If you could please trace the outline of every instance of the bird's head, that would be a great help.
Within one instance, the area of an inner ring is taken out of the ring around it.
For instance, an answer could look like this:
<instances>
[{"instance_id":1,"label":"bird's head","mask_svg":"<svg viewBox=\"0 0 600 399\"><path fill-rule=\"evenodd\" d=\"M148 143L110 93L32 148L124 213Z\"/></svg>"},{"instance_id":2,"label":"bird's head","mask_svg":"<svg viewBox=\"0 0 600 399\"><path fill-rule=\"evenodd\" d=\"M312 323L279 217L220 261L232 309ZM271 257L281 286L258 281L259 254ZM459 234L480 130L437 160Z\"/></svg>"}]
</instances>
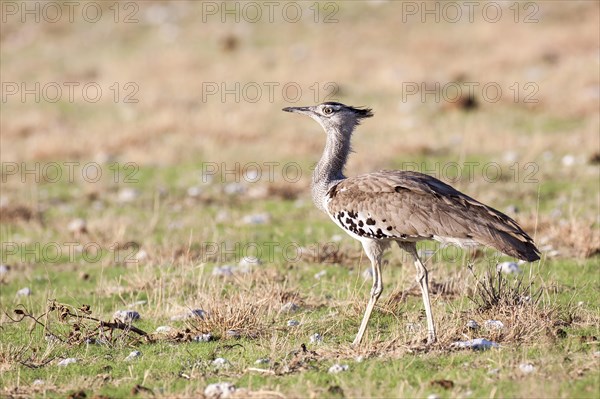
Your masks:
<instances>
[{"instance_id":1,"label":"bird's head","mask_svg":"<svg viewBox=\"0 0 600 399\"><path fill-rule=\"evenodd\" d=\"M299 113L309 116L316 121L328 132L332 131L343 132L347 132L351 133L355 126L359 124L362 119L368 118L373 116L372 110L368 108L360 108L349 106L335 102L326 102L318 105L303 107L285 107L282 111Z\"/></svg>"}]
</instances>

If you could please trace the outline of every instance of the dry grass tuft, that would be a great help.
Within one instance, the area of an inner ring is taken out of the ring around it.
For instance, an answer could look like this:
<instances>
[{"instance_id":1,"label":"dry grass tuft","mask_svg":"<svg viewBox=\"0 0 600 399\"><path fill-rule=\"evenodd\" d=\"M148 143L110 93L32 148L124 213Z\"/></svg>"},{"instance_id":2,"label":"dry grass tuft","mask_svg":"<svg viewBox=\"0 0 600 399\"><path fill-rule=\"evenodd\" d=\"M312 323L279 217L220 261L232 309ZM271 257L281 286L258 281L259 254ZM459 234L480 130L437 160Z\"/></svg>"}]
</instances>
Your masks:
<instances>
[{"instance_id":1,"label":"dry grass tuft","mask_svg":"<svg viewBox=\"0 0 600 399\"><path fill-rule=\"evenodd\" d=\"M191 327L201 333L211 333L213 336L221 338L237 338L242 337L255 339L263 336L268 333L273 323L274 308L272 298L264 298L256 300L243 294L236 294L231 296L223 298L211 298L205 304L205 309L208 315L203 318L197 318L191 319L189 323Z\"/></svg>"}]
</instances>

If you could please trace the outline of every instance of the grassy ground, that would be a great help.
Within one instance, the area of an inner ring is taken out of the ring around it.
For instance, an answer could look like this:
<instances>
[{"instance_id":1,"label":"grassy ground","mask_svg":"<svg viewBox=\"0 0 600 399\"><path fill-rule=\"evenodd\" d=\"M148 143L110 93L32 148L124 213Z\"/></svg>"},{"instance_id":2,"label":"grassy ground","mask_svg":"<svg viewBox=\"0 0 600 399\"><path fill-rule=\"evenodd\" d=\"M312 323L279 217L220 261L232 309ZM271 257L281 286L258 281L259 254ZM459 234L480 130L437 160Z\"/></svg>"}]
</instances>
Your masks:
<instances>
[{"instance_id":1,"label":"grassy ground","mask_svg":"<svg viewBox=\"0 0 600 399\"><path fill-rule=\"evenodd\" d=\"M0 147L2 178L0 205L1 263L11 268L0 275L0 390L2 396L99 397L198 397L212 382L233 382L240 397L563 397L596 397L600 389L600 269L600 234L598 2L538 2L535 23L523 23L530 3L519 3L519 22L514 23L512 4L503 4L503 19L493 24L476 15L473 23L453 23L403 15L407 2L321 3L319 22L333 9L338 23L315 23L309 3L300 3L306 18L293 24L276 15L274 23L221 22L220 16L208 15L200 2L146 2L130 9L121 3L120 23L115 23L109 3L102 3L105 18L94 24L82 20L34 24L9 15L0 28L2 82L27 83L97 82L105 93L99 102L64 98L54 102L15 95L2 100ZM510 260L491 251L469 252L424 243L420 248L428 259L434 313L440 336L438 344L425 348L424 313L411 261L397 249L387 254L384 272L385 291L371 319L365 342L357 349L350 346L367 302L370 281L362 275L368 266L359 246L313 207L308 192L310 169L321 152L324 137L314 122L280 112L280 107L325 101L329 82L335 82L340 102L374 107L377 116L365 122L356 135L348 175L384 168L422 169L516 218L535 238L543 252L542 261L523 266L520 276L504 276L498 303L490 303L482 289L498 261ZM203 97L206 84L236 84L297 83L304 93L296 104L277 91L273 99ZM408 95L409 83L425 88L468 82L499 84L504 94L494 103L476 90L474 107L434 96ZM498 342L502 347L482 352L450 349L451 342L480 337ZM115 310L138 310L137 332L113 321ZM467 329L467 321L502 320L503 330ZM192 309L204 309L208 317L170 320ZM237 265L244 256L257 256L262 264L245 268ZM224 265L238 266L231 275L214 275ZM336 374L327 372L333 364L348 365L348 370ZM132 9L139 22L127 24L122 20ZM211 333L210 342L194 342L195 335ZM72 357L78 361L63 368L57 362ZM124 360L134 349L142 353L137 359ZM315 332L323 337L321 344L309 341ZM125 102L133 87L137 103ZM217 357L227 359L225 366L212 364ZM158 326L171 326L168 332L156 333ZM121 91L113 98L115 81ZM17 293L29 287L30 296ZM538 102L524 102L529 94ZM289 313L289 302L299 307Z\"/></svg>"}]
</instances>

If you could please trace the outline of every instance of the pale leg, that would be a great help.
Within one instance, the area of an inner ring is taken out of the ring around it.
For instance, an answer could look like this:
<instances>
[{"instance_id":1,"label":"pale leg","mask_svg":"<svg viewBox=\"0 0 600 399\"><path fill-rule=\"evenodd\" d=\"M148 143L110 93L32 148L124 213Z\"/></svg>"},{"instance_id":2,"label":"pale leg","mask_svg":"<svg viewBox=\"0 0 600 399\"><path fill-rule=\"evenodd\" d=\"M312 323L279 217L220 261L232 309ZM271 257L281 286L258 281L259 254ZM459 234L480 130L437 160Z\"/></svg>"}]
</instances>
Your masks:
<instances>
[{"instance_id":1,"label":"pale leg","mask_svg":"<svg viewBox=\"0 0 600 399\"><path fill-rule=\"evenodd\" d=\"M433 344L436 340L436 334L429 297L428 284L428 272L417 254L416 245L412 243L400 243L399 241L398 245L412 255L416 269L417 269L416 280L419 284L422 292L422 296L426 314L428 330L427 344Z\"/></svg>"},{"instance_id":2,"label":"pale leg","mask_svg":"<svg viewBox=\"0 0 600 399\"><path fill-rule=\"evenodd\" d=\"M381 272L381 259L385 246L371 240L367 241L363 241L363 247L370 260L373 273L373 283L368 304L365 312L358 332L354 340L352 345L357 345L362 341L370 316L375 305L383 290L383 286Z\"/></svg>"}]
</instances>

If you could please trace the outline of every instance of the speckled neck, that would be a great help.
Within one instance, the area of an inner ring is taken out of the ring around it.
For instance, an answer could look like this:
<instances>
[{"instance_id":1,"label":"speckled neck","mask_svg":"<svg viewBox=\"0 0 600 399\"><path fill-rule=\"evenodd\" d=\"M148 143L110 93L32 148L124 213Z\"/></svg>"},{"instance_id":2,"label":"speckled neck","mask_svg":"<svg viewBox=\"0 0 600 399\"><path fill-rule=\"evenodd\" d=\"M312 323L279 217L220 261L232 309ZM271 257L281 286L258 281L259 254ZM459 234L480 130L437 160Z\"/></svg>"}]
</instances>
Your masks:
<instances>
[{"instance_id":1,"label":"speckled neck","mask_svg":"<svg viewBox=\"0 0 600 399\"><path fill-rule=\"evenodd\" d=\"M317 164L312 176L312 185L311 185L313 201L318 208L325 212L324 205L324 199L329 189L334 185L345 178L343 171L351 149L350 141L353 127L348 132L333 130L327 133L327 139L324 151L320 160Z\"/></svg>"}]
</instances>

